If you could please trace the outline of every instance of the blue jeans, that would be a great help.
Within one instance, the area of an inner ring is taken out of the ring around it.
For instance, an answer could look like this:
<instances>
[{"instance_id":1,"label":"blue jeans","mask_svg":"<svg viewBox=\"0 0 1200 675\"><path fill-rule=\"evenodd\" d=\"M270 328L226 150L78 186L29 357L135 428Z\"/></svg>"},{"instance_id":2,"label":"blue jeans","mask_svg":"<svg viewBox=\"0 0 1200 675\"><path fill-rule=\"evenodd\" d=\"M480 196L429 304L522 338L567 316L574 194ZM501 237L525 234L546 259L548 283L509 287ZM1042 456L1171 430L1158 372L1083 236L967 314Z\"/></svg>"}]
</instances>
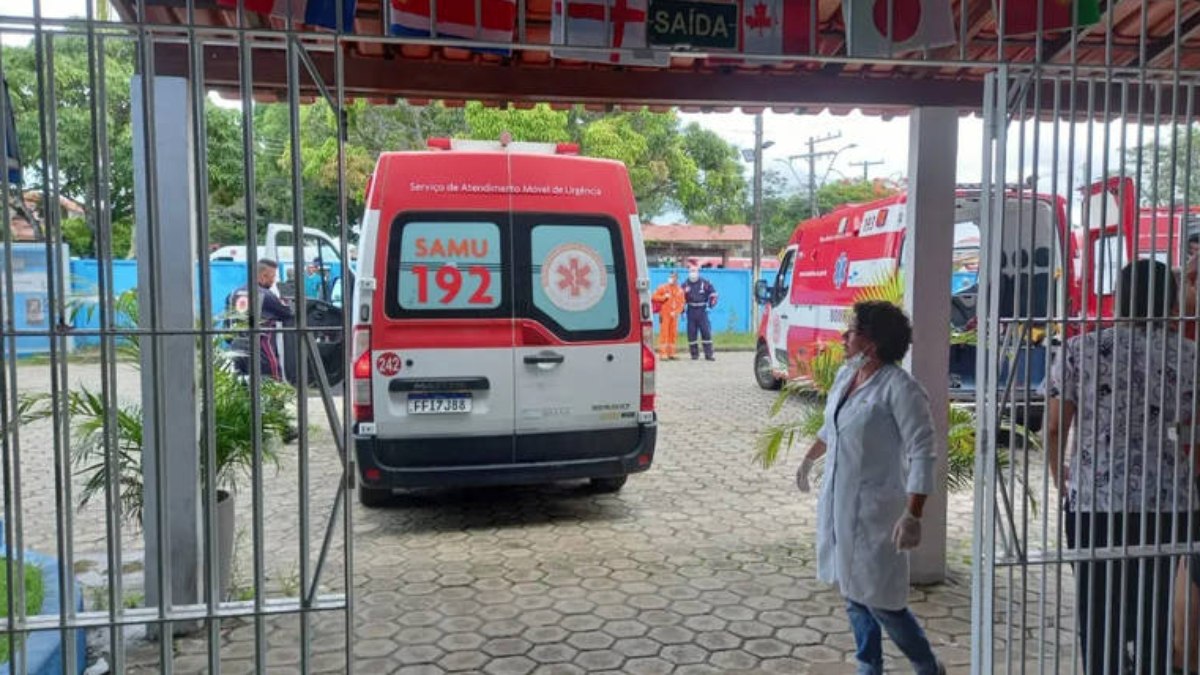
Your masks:
<instances>
[{"instance_id":1,"label":"blue jeans","mask_svg":"<svg viewBox=\"0 0 1200 675\"><path fill-rule=\"evenodd\" d=\"M939 675L942 670L921 627L910 610L888 610L871 608L847 599L847 611L855 638L859 675L883 675L882 627L911 662L917 675Z\"/></svg>"}]
</instances>

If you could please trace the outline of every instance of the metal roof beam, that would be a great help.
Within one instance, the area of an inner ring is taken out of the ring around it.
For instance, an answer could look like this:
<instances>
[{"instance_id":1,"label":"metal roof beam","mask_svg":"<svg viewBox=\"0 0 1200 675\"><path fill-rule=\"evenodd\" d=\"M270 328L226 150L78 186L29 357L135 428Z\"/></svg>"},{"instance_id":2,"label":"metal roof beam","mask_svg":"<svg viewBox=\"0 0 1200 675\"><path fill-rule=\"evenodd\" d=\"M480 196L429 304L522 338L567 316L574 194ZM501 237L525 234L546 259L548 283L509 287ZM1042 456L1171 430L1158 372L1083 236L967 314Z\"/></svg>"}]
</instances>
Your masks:
<instances>
[{"instance_id":1,"label":"metal roof beam","mask_svg":"<svg viewBox=\"0 0 1200 675\"><path fill-rule=\"evenodd\" d=\"M404 59L388 61L345 53L345 89L348 96L372 98L399 97L422 99L451 99L585 103L617 103L636 105L707 106L803 105L807 107L844 106L905 109L919 105L977 109L982 103L982 83L963 80L904 80L885 78L852 78L815 72L776 74L748 72L711 72L656 70L570 69ZM255 48L252 61L255 90L262 92L286 92L287 82L286 52L271 48ZM204 76L208 87L236 89L240 86L237 47L206 45ZM189 70L186 45L161 43L156 46L156 67L161 74L187 75ZM327 83L334 81L333 55L329 52L311 51L313 67ZM314 96L320 94L309 81L301 81L302 95Z\"/></svg>"},{"instance_id":2,"label":"metal roof beam","mask_svg":"<svg viewBox=\"0 0 1200 675\"><path fill-rule=\"evenodd\" d=\"M1150 66L1163 57L1174 51L1177 46L1181 46L1200 30L1200 6L1179 24L1179 34L1173 33L1148 43L1144 58L1140 58L1133 63L1137 67Z\"/></svg>"}]
</instances>

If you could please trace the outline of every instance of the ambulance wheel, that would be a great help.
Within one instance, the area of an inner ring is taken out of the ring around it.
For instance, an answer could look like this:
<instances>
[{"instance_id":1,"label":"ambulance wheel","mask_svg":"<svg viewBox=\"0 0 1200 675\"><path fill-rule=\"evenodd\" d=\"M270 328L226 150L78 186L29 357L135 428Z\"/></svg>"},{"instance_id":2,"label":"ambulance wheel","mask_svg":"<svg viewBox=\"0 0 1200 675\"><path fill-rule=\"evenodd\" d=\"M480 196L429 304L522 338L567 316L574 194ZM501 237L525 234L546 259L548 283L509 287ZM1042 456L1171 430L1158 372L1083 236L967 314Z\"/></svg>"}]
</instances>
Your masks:
<instances>
[{"instance_id":1,"label":"ambulance wheel","mask_svg":"<svg viewBox=\"0 0 1200 675\"><path fill-rule=\"evenodd\" d=\"M357 493L360 504L369 508L377 508L385 506L391 502L392 494L391 490L385 489L370 488L365 486L360 483L357 487Z\"/></svg>"},{"instance_id":2,"label":"ambulance wheel","mask_svg":"<svg viewBox=\"0 0 1200 675\"><path fill-rule=\"evenodd\" d=\"M593 491L597 493L615 493L620 491L627 481L627 476L614 477L594 478L590 479L590 484Z\"/></svg>"},{"instance_id":3,"label":"ambulance wheel","mask_svg":"<svg viewBox=\"0 0 1200 675\"><path fill-rule=\"evenodd\" d=\"M756 381L760 387L765 390L779 390L782 385L782 380L775 376L772 367L772 363L767 345L759 343L754 363Z\"/></svg>"}]
</instances>

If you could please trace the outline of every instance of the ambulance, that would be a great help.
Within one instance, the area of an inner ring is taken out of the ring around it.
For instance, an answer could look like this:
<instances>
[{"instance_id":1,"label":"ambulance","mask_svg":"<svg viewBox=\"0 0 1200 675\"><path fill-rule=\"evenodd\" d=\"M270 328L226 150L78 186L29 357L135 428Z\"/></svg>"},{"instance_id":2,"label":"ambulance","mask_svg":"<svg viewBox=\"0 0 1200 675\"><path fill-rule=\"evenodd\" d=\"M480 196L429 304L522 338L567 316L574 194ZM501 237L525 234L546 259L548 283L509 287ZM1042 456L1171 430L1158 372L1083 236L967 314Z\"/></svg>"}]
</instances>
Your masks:
<instances>
[{"instance_id":1,"label":"ambulance","mask_svg":"<svg viewBox=\"0 0 1200 675\"><path fill-rule=\"evenodd\" d=\"M656 443L655 372L648 273L637 210L626 167L620 162L578 157L575 145L518 143L506 137L497 142L431 139L428 151L383 153L368 184L352 306L351 400L360 503L381 506L395 490L410 488L537 483L586 478L597 491L621 490L628 475L650 469Z\"/></svg>"},{"instance_id":2,"label":"ambulance","mask_svg":"<svg viewBox=\"0 0 1200 675\"><path fill-rule=\"evenodd\" d=\"M1061 315L1060 298L1066 300L1068 316L1110 317L1118 270L1133 253L1132 237L1119 231L1119 222L1132 223L1134 203L1131 184L1111 181L1090 185L1083 201L1085 226L1076 231L1068 223L1066 198L1015 187L1008 189L1003 209L1006 226L999 257L999 304L1005 360L1001 364L1000 380L1007 382L1009 371L1015 376L1010 396L1036 430L1046 365L1047 318ZM780 257L780 270L772 284L761 280L755 290L756 299L764 308L758 334L754 376L760 387L776 390L784 381L809 377L809 365L818 354L841 343L849 309L870 287L884 283L901 269L907 240L906 193L867 203L845 205L828 214L799 224ZM957 291L952 294L952 326L966 333L974 326L977 283L961 283L956 277L978 274L980 242L987 237L980 231L982 195L978 187L964 187L956 192L954 259ZM975 399L975 345L960 344L951 346L950 369L951 400L970 401Z\"/></svg>"}]
</instances>

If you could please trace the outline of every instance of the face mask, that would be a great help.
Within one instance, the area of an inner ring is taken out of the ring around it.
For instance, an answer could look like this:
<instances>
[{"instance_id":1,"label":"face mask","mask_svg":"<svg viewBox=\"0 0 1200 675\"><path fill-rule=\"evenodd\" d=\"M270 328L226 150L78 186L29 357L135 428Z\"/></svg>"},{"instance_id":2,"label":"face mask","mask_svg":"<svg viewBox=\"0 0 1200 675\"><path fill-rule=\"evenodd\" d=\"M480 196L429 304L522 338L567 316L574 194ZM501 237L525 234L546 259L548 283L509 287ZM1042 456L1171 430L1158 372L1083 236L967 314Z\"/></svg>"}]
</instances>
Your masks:
<instances>
[{"instance_id":1,"label":"face mask","mask_svg":"<svg viewBox=\"0 0 1200 675\"><path fill-rule=\"evenodd\" d=\"M700 276L698 272L689 272L688 275L688 279L693 282L698 280Z\"/></svg>"},{"instance_id":2,"label":"face mask","mask_svg":"<svg viewBox=\"0 0 1200 675\"><path fill-rule=\"evenodd\" d=\"M858 353L848 358L844 361L844 365L854 371L859 370L866 362L866 355L862 353Z\"/></svg>"}]
</instances>

